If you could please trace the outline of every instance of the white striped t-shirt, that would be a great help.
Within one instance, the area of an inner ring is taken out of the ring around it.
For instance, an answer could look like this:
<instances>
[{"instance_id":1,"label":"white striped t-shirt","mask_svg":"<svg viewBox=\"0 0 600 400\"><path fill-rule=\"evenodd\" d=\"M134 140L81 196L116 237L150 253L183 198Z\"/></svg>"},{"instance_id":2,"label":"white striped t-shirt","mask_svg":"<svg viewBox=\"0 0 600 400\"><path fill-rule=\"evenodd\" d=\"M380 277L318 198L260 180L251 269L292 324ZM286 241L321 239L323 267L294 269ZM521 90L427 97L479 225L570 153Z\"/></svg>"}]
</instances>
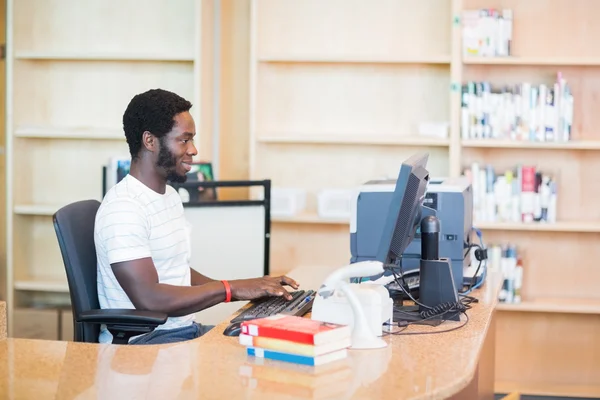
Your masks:
<instances>
[{"instance_id":1,"label":"white striped t-shirt","mask_svg":"<svg viewBox=\"0 0 600 400\"><path fill-rule=\"evenodd\" d=\"M191 286L190 265L190 228L184 216L184 211L180 196L170 185L163 195L152 190L131 175L128 175L108 191L103 200L96 216L94 233L97 256L97 287L99 302L102 309L124 308L131 309L135 308L113 274L110 264L137 259L151 257L155 265L160 283L181 286ZM195 315L191 314L183 317L169 317L165 324L161 325L156 329L171 329L192 324ZM112 335L102 325L99 342L104 343L112 343Z\"/></svg>"}]
</instances>

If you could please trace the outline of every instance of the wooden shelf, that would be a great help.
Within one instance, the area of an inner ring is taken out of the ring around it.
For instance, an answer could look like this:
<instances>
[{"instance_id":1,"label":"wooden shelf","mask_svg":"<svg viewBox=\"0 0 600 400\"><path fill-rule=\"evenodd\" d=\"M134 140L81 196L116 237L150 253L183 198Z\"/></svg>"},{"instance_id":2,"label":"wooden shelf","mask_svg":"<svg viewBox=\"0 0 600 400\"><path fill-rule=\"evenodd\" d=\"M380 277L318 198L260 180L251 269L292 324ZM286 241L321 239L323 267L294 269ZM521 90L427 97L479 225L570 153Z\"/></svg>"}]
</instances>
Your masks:
<instances>
[{"instance_id":1,"label":"wooden shelf","mask_svg":"<svg viewBox=\"0 0 600 400\"><path fill-rule=\"evenodd\" d=\"M546 299L537 299L533 301L526 301L519 303L499 303L497 309L502 311L519 312L533 312L556 313L590 314L600 314L600 300L578 299L569 299L550 298Z\"/></svg>"},{"instance_id":2,"label":"wooden shelf","mask_svg":"<svg viewBox=\"0 0 600 400\"><path fill-rule=\"evenodd\" d=\"M451 60L451 56L447 55L404 58L381 58L359 57L340 57L332 58L317 56L291 57L287 56L268 55L270 56L261 56L257 58L257 62L270 63L351 63L374 64L450 64Z\"/></svg>"},{"instance_id":3,"label":"wooden shelf","mask_svg":"<svg viewBox=\"0 0 600 400\"><path fill-rule=\"evenodd\" d=\"M13 210L15 214L22 215L48 216L51 216L63 206L57 205L28 205L22 204L20 205L15 205Z\"/></svg>"},{"instance_id":4,"label":"wooden shelf","mask_svg":"<svg viewBox=\"0 0 600 400\"><path fill-rule=\"evenodd\" d=\"M142 8L138 0L121 0L118 9L101 2L57 1L33 0L29 2L7 0L6 76L6 188L0 186L8 201L0 226L8 234L0 234L0 242L6 242L7 264L0 295L6 299L8 321L13 320L13 309L33 303L64 302L68 287L61 256L51 218L61 207L73 201L92 198L100 199L102 188L102 168L112 157L129 155L122 123L123 113L134 95L156 87L178 93L195 105L190 111L198 124L202 121L210 127L210 108L198 107L201 95L209 93L202 89L202 83L211 80L214 71L202 69L205 54L211 53L212 40L202 40L205 33L213 33L203 23L211 6L197 0L186 1L174 8L167 0L148 1ZM146 26L131 23L131 14L146 22ZM8 335L12 335L13 324L8 324Z\"/></svg>"},{"instance_id":5,"label":"wooden shelf","mask_svg":"<svg viewBox=\"0 0 600 400\"><path fill-rule=\"evenodd\" d=\"M265 136L257 138L257 142L279 144L324 144L369 145L388 145L411 146L426 146L445 147L449 146L449 139L435 138L415 136L403 136L381 135L376 136L364 135L291 135L289 136Z\"/></svg>"},{"instance_id":6,"label":"wooden shelf","mask_svg":"<svg viewBox=\"0 0 600 400\"><path fill-rule=\"evenodd\" d=\"M25 126L16 128L15 133L15 137L28 138L59 139L80 139L103 140L121 140L125 141L125 136L122 129L100 128L83 127L79 128L69 127L26 127Z\"/></svg>"},{"instance_id":7,"label":"wooden shelf","mask_svg":"<svg viewBox=\"0 0 600 400\"><path fill-rule=\"evenodd\" d=\"M16 290L25 291L52 292L59 293L68 293L69 289L68 284L66 280L35 280L32 279L28 280L14 280L14 287Z\"/></svg>"},{"instance_id":8,"label":"wooden shelf","mask_svg":"<svg viewBox=\"0 0 600 400\"><path fill-rule=\"evenodd\" d=\"M496 381L494 387L495 393L500 393L502 394L517 391L522 394L537 396L551 396L573 398L583 397L584 398L595 398L600 397L600 385L560 385L544 383L535 383L535 382L524 384L520 382L500 381Z\"/></svg>"},{"instance_id":9,"label":"wooden shelf","mask_svg":"<svg viewBox=\"0 0 600 400\"><path fill-rule=\"evenodd\" d=\"M272 216L271 220L275 223L287 223L310 224L319 224L340 225L344 225L349 224L349 220L342 219L322 218L315 214L306 213L291 217L286 217Z\"/></svg>"},{"instance_id":10,"label":"wooden shelf","mask_svg":"<svg viewBox=\"0 0 600 400\"><path fill-rule=\"evenodd\" d=\"M600 58L592 57L518 57L515 56L511 57L463 57L463 64L482 65L523 65L534 66L538 65L547 66L600 66Z\"/></svg>"},{"instance_id":11,"label":"wooden shelf","mask_svg":"<svg viewBox=\"0 0 600 400\"><path fill-rule=\"evenodd\" d=\"M600 141L580 141L558 142L540 142L518 141L506 140L484 139L471 139L469 140L462 140L461 143L462 147L469 148L492 148L515 149L529 149L552 150L600 150Z\"/></svg>"},{"instance_id":12,"label":"wooden shelf","mask_svg":"<svg viewBox=\"0 0 600 400\"><path fill-rule=\"evenodd\" d=\"M115 53L71 52L62 53L56 52L30 52L20 51L15 54L15 59L20 60L36 60L59 61L132 61L181 62L194 62L194 55L163 54L146 54L124 53L125 54Z\"/></svg>"},{"instance_id":13,"label":"wooden shelf","mask_svg":"<svg viewBox=\"0 0 600 400\"><path fill-rule=\"evenodd\" d=\"M490 222L474 223L475 228L482 230L529 231L556 232L567 232L600 233L600 222L596 224L592 224L584 222L561 222L553 224L537 223L512 223L498 222L496 223ZM272 217L272 222L279 222L305 224L349 224L349 221L337 219L324 219L315 214L306 213L291 217Z\"/></svg>"},{"instance_id":14,"label":"wooden shelf","mask_svg":"<svg viewBox=\"0 0 600 400\"><path fill-rule=\"evenodd\" d=\"M600 233L600 222L595 223L583 222L568 222L546 223L522 223L500 222L474 222L473 225L477 228L483 230L494 230L517 231L531 231L554 232L595 233Z\"/></svg>"}]
</instances>

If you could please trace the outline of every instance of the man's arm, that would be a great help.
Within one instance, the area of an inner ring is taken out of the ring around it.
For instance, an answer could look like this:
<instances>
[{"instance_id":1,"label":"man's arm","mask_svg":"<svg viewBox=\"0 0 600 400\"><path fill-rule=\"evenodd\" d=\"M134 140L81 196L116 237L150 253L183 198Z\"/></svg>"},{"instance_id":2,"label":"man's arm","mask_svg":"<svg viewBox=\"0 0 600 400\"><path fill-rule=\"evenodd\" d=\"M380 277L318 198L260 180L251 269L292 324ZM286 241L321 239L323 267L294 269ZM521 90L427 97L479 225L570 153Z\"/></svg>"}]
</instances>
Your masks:
<instances>
[{"instance_id":1,"label":"man's arm","mask_svg":"<svg viewBox=\"0 0 600 400\"><path fill-rule=\"evenodd\" d=\"M214 282L214 279L212 279L200 273L194 269L190 267L191 279L191 285L194 286L199 286L212 282Z\"/></svg>"},{"instance_id":2,"label":"man's arm","mask_svg":"<svg viewBox=\"0 0 600 400\"><path fill-rule=\"evenodd\" d=\"M221 281L211 281L199 286L178 286L159 283L157 271L151 257L149 242L149 225L146 214L140 205L129 199L117 199L105 205L99 214L97 223L99 246L105 249L108 261L116 278L136 309L168 313L169 316L181 316L196 312L220 303L226 299L226 289ZM229 281L233 300L249 300L268 295L292 298L282 285L287 284L297 289L296 282L286 277L273 278L266 277L256 279Z\"/></svg>"},{"instance_id":3,"label":"man's arm","mask_svg":"<svg viewBox=\"0 0 600 400\"><path fill-rule=\"evenodd\" d=\"M135 260L111 264L112 269L119 283L127 294L136 309L163 312L173 317L186 315L200 311L224 301L226 297L225 287L221 281L212 281L200 286L177 286L159 283L155 267L151 258L144 258ZM293 279L283 276L229 281L233 300L249 300L266 296L285 296L288 300L292 297L282 285L288 285L297 290L298 285Z\"/></svg>"}]
</instances>

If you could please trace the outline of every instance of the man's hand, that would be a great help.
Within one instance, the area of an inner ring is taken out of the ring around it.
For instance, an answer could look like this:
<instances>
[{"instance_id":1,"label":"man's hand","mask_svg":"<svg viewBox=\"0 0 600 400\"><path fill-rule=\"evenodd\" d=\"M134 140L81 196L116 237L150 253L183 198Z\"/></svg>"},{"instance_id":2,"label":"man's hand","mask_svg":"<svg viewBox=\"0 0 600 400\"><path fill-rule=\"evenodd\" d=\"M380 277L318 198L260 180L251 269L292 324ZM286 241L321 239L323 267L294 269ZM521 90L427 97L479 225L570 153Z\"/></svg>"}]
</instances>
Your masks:
<instances>
[{"instance_id":1,"label":"man's hand","mask_svg":"<svg viewBox=\"0 0 600 400\"><path fill-rule=\"evenodd\" d=\"M251 300L267 296L282 296L289 300L293 298L284 287L284 285L290 286L294 289L298 289L299 286L297 282L286 276L280 276L276 277L264 276L266 277L240 280L234 280L229 282L231 290L232 298L238 300Z\"/></svg>"}]
</instances>

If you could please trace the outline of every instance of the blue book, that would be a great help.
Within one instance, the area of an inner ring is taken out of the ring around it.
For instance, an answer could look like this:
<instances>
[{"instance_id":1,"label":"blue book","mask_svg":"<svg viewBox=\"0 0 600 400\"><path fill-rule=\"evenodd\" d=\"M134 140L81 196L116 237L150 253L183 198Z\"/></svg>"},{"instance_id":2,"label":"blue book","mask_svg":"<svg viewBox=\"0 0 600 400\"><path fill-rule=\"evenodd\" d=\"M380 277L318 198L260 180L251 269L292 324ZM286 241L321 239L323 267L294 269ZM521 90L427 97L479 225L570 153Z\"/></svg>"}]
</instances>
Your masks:
<instances>
[{"instance_id":1,"label":"blue book","mask_svg":"<svg viewBox=\"0 0 600 400\"><path fill-rule=\"evenodd\" d=\"M321 365L338 360L342 359L347 357L347 350L346 348L314 357L288 353L260 348L252 347L247 347L247 354L250 356L287 362L313 366Z\"/></svg>"}]
</instances>

